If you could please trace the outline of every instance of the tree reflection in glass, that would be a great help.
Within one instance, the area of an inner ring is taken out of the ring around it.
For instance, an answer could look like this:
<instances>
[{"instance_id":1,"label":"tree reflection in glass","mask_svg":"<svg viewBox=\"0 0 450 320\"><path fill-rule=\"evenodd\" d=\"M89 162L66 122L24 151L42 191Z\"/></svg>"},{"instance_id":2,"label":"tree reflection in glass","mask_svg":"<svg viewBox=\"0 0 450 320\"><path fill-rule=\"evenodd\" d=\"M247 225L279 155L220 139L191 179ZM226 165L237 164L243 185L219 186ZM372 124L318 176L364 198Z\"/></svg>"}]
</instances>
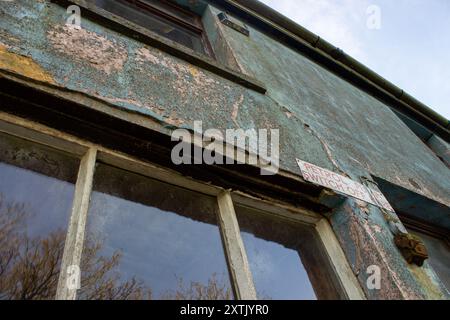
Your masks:
<instances>
[{"instance_id":1,"label":"tree reflection in glass","mask_svg":"<svg viewBox=\"0 0 450 320\"><path fill-rule=\"evenodd\" d=\"M53 299L56 293L56 289L66 233L73 199L74 185L78 169L78 160L58 151L8 135L0 134L0 299Z\"/></svg>"},{"instance_id":2,"label":"tree reflection in glass","mask_svg":"<svg viewBox=\"0 0 450 320\"><path fill-rule=\"evenodd\" d=\"M102 245L97 250L91 253L85 248L83 252L82 287L78 295L79 299L88 299L92 297L91 290L96 291L101 282L92 277L85 261L91 259L95 261L104 257L115 257L114 266L105 273L107 279L114 279L115 288L128 284L139 293L132 299L177 299L200 300L229 299L233 298L227 267L219 230L216 219L217 207L216 199L109 166L101 164L97 166L88 217L87 236L87 244L97 243ZM118 299L124 298L119 295L111 298ZM94 298L101 299L106 298L100 295Z\"/></svg>"},{"instance_id":3,"label":"tree reflection in glass","mask_svg":"<svg viewBox=\"0 0 450 320\"><path fill-rule=\"evenodd\" d=\"M81 268L83 276L78 296L82 299L233 299L218 229L215 221L216 205L213 199L111 168L99 166L96 177L105 178L104 183L96 182L90 213L90 227L85 240ZM78 169L79 160L59 151L7 135L0 135L0 299L54 299L56 291ZM158 205L160 210L150 206L151 200ZM152 195L144 196L148 191L153 191ZM109 185L109 190L104 190L105 185ZM109 211L101 213L102 208Z\"/></svg>"},{"instance_id":4,"label":"tree reflection in glass","mask_svg":"<svg viewBox=\"0 0 450 320\"><path fill-rule=\"evenodd\" d=\"M313 229L281 218L277 218L262 212L242 206L236 205L235 208L244 244L248 258L258 298L263 299L294 300L337 299L337 291L334 286L335 281L332 277L319 240L315 235Z\"/></svg>"}]
</instances>

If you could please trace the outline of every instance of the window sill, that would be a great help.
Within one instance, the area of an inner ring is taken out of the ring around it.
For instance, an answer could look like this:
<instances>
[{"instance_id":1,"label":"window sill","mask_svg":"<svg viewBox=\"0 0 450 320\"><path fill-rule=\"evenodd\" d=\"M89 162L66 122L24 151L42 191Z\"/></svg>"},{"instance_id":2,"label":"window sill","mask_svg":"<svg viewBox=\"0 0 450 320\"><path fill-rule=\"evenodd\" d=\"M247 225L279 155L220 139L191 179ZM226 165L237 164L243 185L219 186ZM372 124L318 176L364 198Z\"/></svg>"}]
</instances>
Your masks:
<instances>
[{"instance_id":1,"label":"window sill","mask_svg":"<svg viewBox=\"0 0 450 320\"><path fill-rule=\"evenodd\" d=\"M258 81L241 73L236 72L225 66L217 62L210 57L199 54L192 50L168 39L164 38L153 32L106 11L85 0L50 0L65 7L74 4L84 9L83 16L98 23L103 26L146 44L156 48L176 57L184 60L196 66L209 71L238 84L265 95L267 91L266 87Z\"/></svg>"}]
</instances>

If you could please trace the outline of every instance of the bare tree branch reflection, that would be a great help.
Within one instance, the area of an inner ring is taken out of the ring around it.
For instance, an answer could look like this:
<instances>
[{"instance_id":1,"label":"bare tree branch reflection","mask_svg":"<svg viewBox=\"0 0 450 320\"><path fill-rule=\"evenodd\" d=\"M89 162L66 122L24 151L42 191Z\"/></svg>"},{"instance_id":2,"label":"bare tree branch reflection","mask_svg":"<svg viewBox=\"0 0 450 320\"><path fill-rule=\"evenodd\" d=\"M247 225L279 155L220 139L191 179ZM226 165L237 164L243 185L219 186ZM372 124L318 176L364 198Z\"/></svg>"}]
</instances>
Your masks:
<instances>
[{"instance_id":1,"label":"bare tree branch reflection","mask_svg":"<svg viewBox=\"0 0 450 320\"><path fill-rule=\"evenodd\" d=\"M24 209L24 204L7 203L0 193L0 300L11 299L39 300L54 299L58 280L66 233L65 229L52 232L45 237L38 237L30 238L26 231L26 219L30 216ZM118 266L121 257L120 253L115 253L111 258L97 257L102 244L93 242L88 239L85 244L83 260L81 267L85 275L83 279L80 295L87 299L151 299L151 290L144 287L141 283L134 279L124 282L120 282L120 275L113 270Z\"/></svg>"},{"instance_id":2,"label":"bare tree branch reflection","mask_svg":"<svg viewBox=\"0 0 450 320\"><path fill-rule=\"evenodd\" d=\"M233 299L232 293L230 288L222 281L217 278L217 274L213 274L206 285L199 282L192 282L189 284L185 284L182 278L177 278L178 285L176 290L170 290L161 296L161 299L166 300L229 300Z\"/></svg>"},{"instance_id":3,"label":"bare tree branch reflection","mask_svg":"<svg viewBox=\"0 0 450 320\"><path fill-rule=\"evenodd\" d=\"M152 290L146 287L142 282L134 278L122 283L120 274L116 269L119 267L122 254L117 251L110 257L99 256L102 246L102 242L94 240L93 236L89 235L85 241L85 246L83 250L83 259L80 267L83 273L81 288L78 294L82 299L93 300L137 300L152 299Z\"/></svg>"},{"instance_id":4,"label":"bare tree branch reflection","mask_svg":"<svg viewBox=\"0 0 450 320\"><path fill-rule=\"evenodd\" d=\"M0 192L0 300L49 300L55 297L61 262L66 234L66 230L57 230L43 236L30 237L27 233L27 220L30 216L24 204L7 202ZM152 290L141 281L135 278L124 281L119 270L122 253L117 251L110 257L101 256L102 242L95 239L92 235L87 235L83 251L83 256L80 268L83 274L81 285L78 295L81 299L112 300L130 300L153 299ZM214 274L209 280L207 284L196 282L185 284L182 278L178 278L178 288L169 291L156 298L166 300L172 299L181 300L229 300L233 298L230 288Z\"/></svg>"}]
</instances>

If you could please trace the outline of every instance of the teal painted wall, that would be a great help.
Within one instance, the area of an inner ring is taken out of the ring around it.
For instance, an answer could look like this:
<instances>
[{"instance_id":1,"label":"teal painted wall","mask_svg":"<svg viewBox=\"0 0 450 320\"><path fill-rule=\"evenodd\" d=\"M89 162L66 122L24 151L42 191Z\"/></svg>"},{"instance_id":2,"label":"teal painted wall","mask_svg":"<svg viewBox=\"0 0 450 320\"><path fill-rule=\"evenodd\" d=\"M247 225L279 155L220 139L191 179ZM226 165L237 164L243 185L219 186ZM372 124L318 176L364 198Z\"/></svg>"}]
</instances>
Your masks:
<instances>
[{"instance_id":1,"label":"teal painted wall","mask_svg":"<svg viewBox=\"0 0 450 320\"><path fill-rule=\"evenodd\" d=\"M268 91L265 95L251 90L231 81L101 26L90 20L82 19L82 30L64 25L68 16L65 8L48 1L19 0L0 3L0 68L61 87L84 93L112 104L116 108L142 114L161 123L161 129L181 127L192 128L194 121L202 120L209 128L280 129L280 165L282 170L300 176L295 157L359 180L361 176L376 176L449 207L450 203L450 169L392 112L389 107L308 59L249 26L250 38L220 24L216 18L217 9L209 7L204 12L204 23L219 62L234 70L255 78L266 86ZM388 289L382 292L365 291L369 298L441 298L445 295L432 270L427 265L423 268L415 268L407 265L393 244L392 236L380 210L349 199L341 208L337 208L330 220L350 263L363 286L366 280L365 269L373 263L381 263Z\"/></svg>"}]
</instances>

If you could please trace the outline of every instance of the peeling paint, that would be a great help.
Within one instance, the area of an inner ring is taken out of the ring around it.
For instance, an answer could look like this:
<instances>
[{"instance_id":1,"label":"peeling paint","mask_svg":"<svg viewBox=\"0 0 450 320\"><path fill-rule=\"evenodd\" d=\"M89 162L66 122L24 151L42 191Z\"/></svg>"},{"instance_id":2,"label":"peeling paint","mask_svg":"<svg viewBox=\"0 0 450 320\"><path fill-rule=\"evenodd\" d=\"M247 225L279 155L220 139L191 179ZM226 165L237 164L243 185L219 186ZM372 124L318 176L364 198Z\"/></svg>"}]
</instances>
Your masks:
<instances>
[{"instance_id":1,"label":"peeling paint","mask_svg":"<svg viewBox=\"0 0 450 320\"><path fill-rule=\"evenodd\" d=\"M237 117L239 112L240 105L242 104L244 100L244 96L242 94L237 102L233 105L233 109L231 117L233 121L236 125L238 128L239 126L239 125L237 121Z\"/></svg>"},{"instance_id":2,"label":"peeling paint","mask_svg":"<svg viewBox=\"0 0 450 320\"><path fill-rule=\"evenodd\" d=\"M381 260L379 262L385 270L385 274L393 279L397 287L401 292L404 299L413 300L421 299L422 297L407 287L400 277L395 269L390 266L394 264L392 264L389 257L390 256L385 250L383 244L379 243L378 238L374 233L371 227L368 222L363 222L362 226L366 234L372 242L374 247L377 248L377 252L380 256Z\"/></svg>"},{"instance_id":3,"label":"peeling paint","mask_svg":"<svg viewBox=\"0 0 450 320\"><path fill-rule=\"evenodd\" d=\"M374 224L372 226L373 230L377 233L382 233L383 231L382 227L378 225Z\"/></svg>"},{"instance_id":4,"label":"peeling paint","mask_svg":"<svg viewBox=\"0 0 450 320\"><path fill-rule=\"evenodd\" d=\"M410 265L409 268L421 285L426 289L425 291L427 295L426 299L433 300L439 300L446 299L446 296L441 291L446 290L444 287L440 288L439 284L433 279L437 276L429 273L433 273L429 267L419 267L415 265Z\"/></svg>"},{"instance_id":5,"label":"peeling paint","mask_svg":"<svg viewBox=\"0 0 450 320\"><path fill-rule=\"evenodd\" d=\"M136 51L136 62L142 65L147 62L157 65L161 65L169 70L175 75L186 85L192 86L191 80L193 80L196 85L202 87L207 87L215 84L219 84L218 81L208 76L201 70L197 67L187 63L177 63L172 59L168 58L167 55L158 50L143 47ZM181 85L180 81L178 84Z\"/></svg>"},{"instance_id":6,"label":"peeling paint","mask_svg":"<svg viewBox=\"0 0 450 320\"><path fill-rule=\"evenodd\" d=\"M0 29L0 39L1 39L10 43L14 43L16 45L21 41L17 38L8 33L2 29ZM5 47L9 48L12 47L8 44L4 43L0 41L0 45L4 45Z\"/></svg>"},{"instance_id":7,"label":"peeling paint","mask_svg":"<svg viewBox=\"0 0 450 320\"><path fill-rule=\"evenodd\" d=\"M0 44L0 69L2 69L19 74L30 78L36 80L53 84L55 83L51 75L48 73L38 64L31 58L14 53L8 51L8 47Z\"/></svg>"},{"instance_id":8,"label":"peeling paint","mask_svg":"<svg viewBox=\"0 0 450 320\"><path fill-rule=\"evenodd\" d=\"M371 223L364 219L360 219L358 214L360 210L355 210L348 202L343 207L340 213L346 215L346 222L343 229L339 228L338 237L346 250L350 249L354 256L349 261L353 261L352 266L362 285L369 297L379 299L420 299L423 297L411 287L407 286L402 275L399 274L392 260L392 255L385 251L385 245L379 241L379 233L371 227ZM381 290L368 290L365 284L366 278L365 270L371 265L376 265L381 269L382 281L381 279L382 286ZM389 246L394 250L393 246Z\"/></svg>"},{"instance_id":9,"label":"peeling paint","mask_svg":"<svg viewBox=\"0 0 450 320\"><path fill-rule=\"evenodd\" d=\"M16 8L5 6L5 14L0 21L0 68L37 80L56 84L107 102L109 106L146 116L163 128L189 127L194 120L201 120L209 127L226 129L230 127L280 129L281 169L295 175L299 174L294 158L298 157L354 179L372 174L448 205L449 170L409 130L384 104L346 82L315 63L252 28L250 37L246 38L228 28L216 24L216 30L207 30L209 36L214 37L213 46L221 52L217 60L236 70L253 76L264 83L269 90L265 96L150 46L106 28L92 20L83 21L83 29L63 25L66 9L48 1L38 6L35 1L22 0L20 13ZM368 297L389 299L439 297L439 291L429 270L417 270L408 266L394 246L388 226L380 211L357 201L352 201L330 215L330 219L347 257L362 286L366 285L365 267L379 263L383 274L383 292L366 292ZM217 23L212 12L207 29ZM413 178L417 185L410 182Z\"/></svg>"},{"instance_id":10,"label":"peeling paint","mask_svg":"<svg viewBox=\"0 0 450 320\"><path fill-rule=\"evenodd\" d=\"M114 40L109 40L105 37L84 29L71 25L66 25L62 26L57 26L50 30L47 35L48 39L55 49L60 53L69 56L75 60L89 63L93 67L109 75L113 72L122 70L128 58L128 54L125 46Z\"/></svg>"},{"instance_id":11,"label":"peeling paint","mask_svg":"<svg viewBox=\"0 0 450 320\"><path fill-rule=\"evenodd\" d=\"M355 175L355 171L370 171L374 175L392 181L398 176L397 184L416 192L421 192L429 198L450 206L448 194L450 175L448 169L436 157L392 111L387 105L347 82L343 79L293 50L274 40L269 36L250 26L251 38L247 41L231 30L223 29L224 34L238 62L245 66L253 76L263 81L267 88L267 95L273 100L286 108L285 114L288 118L297 117L304 123L308 123L320 137L324 148L329 154L329 160L351 175ZM423 191L412 185L408 179L415 176ZM414 154L414 161L411 161L411 154Z\"/></svg>"},{"instance_id":12,"label":"peeling paint","mask_svg":"<svg viewBox=\"0 0 450 320\"><path fill-rule=\"evenodd\" d=\"M126 99L106 97L94 94L93 96L110 103L118 104L133 105L141 107L141 108L150 110L158 115L157 119L165 123L178 127L183 124L184 124L184 120L176 117L176 114L173 112L169 115L166 114L164 108L160 106L155 105L143 104L138 101L131 99Z\"/></svg>"}]
</instances>

